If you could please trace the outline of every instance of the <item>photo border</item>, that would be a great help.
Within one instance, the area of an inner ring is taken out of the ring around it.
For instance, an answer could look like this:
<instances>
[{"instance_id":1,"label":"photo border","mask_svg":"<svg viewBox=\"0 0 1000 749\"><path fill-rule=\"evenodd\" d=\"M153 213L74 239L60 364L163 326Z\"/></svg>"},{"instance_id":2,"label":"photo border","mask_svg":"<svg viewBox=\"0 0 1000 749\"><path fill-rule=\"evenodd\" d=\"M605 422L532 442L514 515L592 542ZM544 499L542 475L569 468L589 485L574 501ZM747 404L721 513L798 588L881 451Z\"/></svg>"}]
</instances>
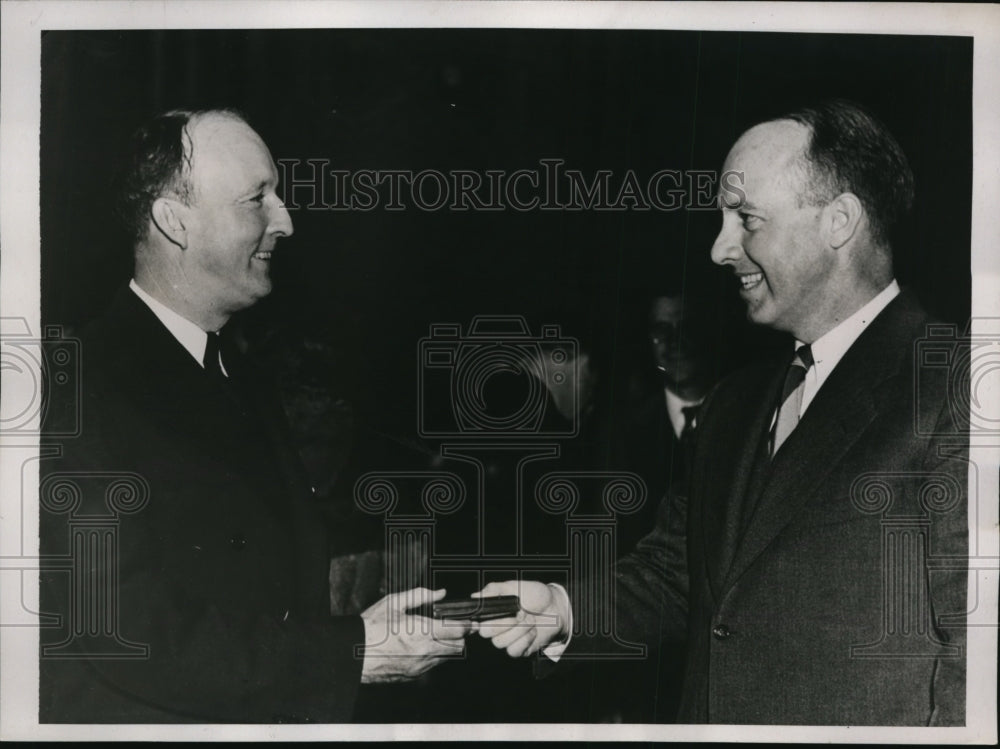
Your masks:
<instances>
[{"instance_id":1,"label":"photo border","mask_svg":"<svg viewBox=\"0 0 1000 749\"><path fill-rule=\"evenodd\" d=\"M0 315L23 318L31 331L40 331L39 217L40 33L43 29L390 28L469 28L652 29L867 34L948 35L973 37L973 197L971 255L973 335L996 332L981 327L987 318L1000 318L1000 210L1000 186L996 165L1000 163L1000 97L993 96L1000 82L1000 7L983 5L830 3L456 2L222 2L183 0L176 2L28 2L13 0L0 3L0 176ZM979 482L970 495L979 498L978 512L970 512L970 541L975 537L977 575L970 574L970 596L991 626L969 627L966 728L819 727L547 724L526 724L161 726L37 725L38 630L29 626L0 627L0 739L351 740L461 740L465 739L638 740L915 743L996 743L997 584L998 542L996 531L1000 438L972 435L969 455L978 468ZM0 569L10 583L19 558L37 557L37 440L0 435ZM37 612L37 575L22 571L23 586L0 585L0 619L23 606ZM1000 392L987 391L984 412L1000 415ZM2 398L18 397L5 387Z\"/></svg>"}]
</instances>

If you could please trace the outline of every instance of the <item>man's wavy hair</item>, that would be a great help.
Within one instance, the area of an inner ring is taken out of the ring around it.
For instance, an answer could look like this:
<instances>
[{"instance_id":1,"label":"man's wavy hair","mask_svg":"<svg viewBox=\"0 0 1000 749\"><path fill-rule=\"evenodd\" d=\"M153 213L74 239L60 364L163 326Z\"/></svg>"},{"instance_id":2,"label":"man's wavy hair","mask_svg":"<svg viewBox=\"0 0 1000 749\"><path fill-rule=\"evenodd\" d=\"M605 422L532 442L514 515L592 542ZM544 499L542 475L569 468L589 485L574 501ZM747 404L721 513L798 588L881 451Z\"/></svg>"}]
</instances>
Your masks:
<instances>
[{"instance_id":1,"label":"man's wavy hair","mask_svg":"<svg viewBox=\"0 0 1000 749\"><path fill-rule=\"evenodd\" d=\"M891 230L911 209L914 197L914 180L908 161L899 144L880 120L856 103L841 99L834 99L799 109L777 118L795 121L809 128L811 133L805 156L809 170L809 186L805 200L813 205L827 202L843 192L851 192L859 198L868 216L874 242L888 247Z\"/></svg>"},{"instance_id":2,"label":"man's wavy hair","mask_svg":"<svg viewBox=\"0 0 1000 749\"><path fill-rule=\"evenodd\" d=\"M128 151L122 162L114 183L116 213L133 247L147 239L151 211L154 201L164 195L173 195L186 204L190 204L193 188L190 178L191 161L193 154L188 127L193 120L209 114L218 114L246 122L246 118L236 109L219 108L195 110L172 110L156 116L137 129L131 139Z\"/></svg>"}]
</instances>

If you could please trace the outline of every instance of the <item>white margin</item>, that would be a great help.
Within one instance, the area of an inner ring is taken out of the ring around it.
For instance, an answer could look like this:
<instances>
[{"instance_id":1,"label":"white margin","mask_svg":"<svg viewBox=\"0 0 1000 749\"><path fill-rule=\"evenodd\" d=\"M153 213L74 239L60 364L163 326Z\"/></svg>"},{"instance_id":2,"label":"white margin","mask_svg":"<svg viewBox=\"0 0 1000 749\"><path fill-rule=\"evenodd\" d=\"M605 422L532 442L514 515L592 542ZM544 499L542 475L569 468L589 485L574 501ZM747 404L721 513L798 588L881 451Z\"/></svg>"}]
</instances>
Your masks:
<instances>
[{"instance_id":1,"label":"white margin","mask_svg":"<svg viewBox=\"0 0 1000 749\"><path fill-rule=\"evenodd\" d=\"M973 316L1000 318L1000 185L1000 96L1000 6L933 3L825 3L437 2L361 2L322 0L213 2L209 0L4 1L0 3L0 303L1 315L25 317L32 331L39 331L39 205L40 33L41 29L256 28L447 28L451 27L661 29L906 34L972 36L974 40L974 137L972 256ZM964 729L739 726L490 725L156 726L37 726L37 631L30 627L3 627L0 633L0 739L319 740L437 740L500 739L831 742L914 743L997 743L996 718L998 503L999 440L972 440L979 469L979 524L969 530L976 534L980 564L978 596L988 609L979 612L992 626L970 628L969 695L970 724ZM37 556L37 506L21 509L22 497L37 503L37 469L22 481L21 462L31 443L0 437L0 574L0 622L24 606L37 609L37 575L24 573L24 587L11 583L18 558ZM1000 391L980 392L990 415L1000 414ZM11 398L11 379L4 373L2 397Z\"/></svg>"}]
</instances>

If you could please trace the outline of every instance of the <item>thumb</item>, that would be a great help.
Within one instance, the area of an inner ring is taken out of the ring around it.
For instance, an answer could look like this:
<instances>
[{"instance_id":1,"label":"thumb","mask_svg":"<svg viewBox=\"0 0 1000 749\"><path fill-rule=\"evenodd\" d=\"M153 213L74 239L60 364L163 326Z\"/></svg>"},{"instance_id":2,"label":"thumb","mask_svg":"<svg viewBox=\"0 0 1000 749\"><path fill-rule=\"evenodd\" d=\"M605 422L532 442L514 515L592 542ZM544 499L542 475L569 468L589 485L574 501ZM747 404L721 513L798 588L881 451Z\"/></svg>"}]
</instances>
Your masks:
<instances>
[{"instance_id":1,"label":"thumb","mask_svg":"<svg viewBox=\"0 0 1000 749\"><path fill-rule=\"evenodd\" d=\"M444 598L446 594L446 589L431 590L423 587L418 587L395 594L398 601L405 603L405 608L409 609L421 606L425 603L433 602Z\"/></svg>"},{"instance_id":2,"label":"thumb","mask_svg":"<svg viewBox=\"0 0 1000 749\"><path fill-rule=\"evenodd\" d=\"M516 581L507 581L499 583L489 583L479 592L471 594L471 597L479 598L482 597L489 597L508 594L516 594Z\"/></svg>"}]
</instances>

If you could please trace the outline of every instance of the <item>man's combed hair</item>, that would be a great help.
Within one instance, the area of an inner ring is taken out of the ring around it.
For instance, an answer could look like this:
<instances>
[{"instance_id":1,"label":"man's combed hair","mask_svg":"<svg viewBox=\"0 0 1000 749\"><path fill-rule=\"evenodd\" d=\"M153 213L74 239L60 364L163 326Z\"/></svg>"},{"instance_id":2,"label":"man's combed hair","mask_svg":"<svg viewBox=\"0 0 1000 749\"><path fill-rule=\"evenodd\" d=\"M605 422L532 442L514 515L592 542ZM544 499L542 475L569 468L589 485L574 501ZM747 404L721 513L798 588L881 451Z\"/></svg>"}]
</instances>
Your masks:
<instances>
[{"instance_id":1,"label":"man's combed hair","mask_svg":"<svg viewBox=\"0 0 1000 749\"><path fill-rule=\"evenodd\" d=\"M881 121L855 103L844 100L831 100L789 113L778 119L792 120L808 127L812 131L806 155L811 171L809 202L824 203L844 192L851 192L859 198L867 214L875 243L888 245L891 228L911 209L914 196L913 176L907 159L900 146Z\"/></svg>"},{"instance_id":2,"label":"man's combed hair","mask_svg":"<svg viewBox=\"0 0 1000 749\"><path fill-rule=\"evenodd\" d=\"M191 198L192 186L189 178L192 153L191 141L187 129L192 120L207 114L219 114L245 121L241 113L230 109L212 109L208 110L174 110L158 115L139 128L132 136L130 147L117 176L115 186L117 213L133 246L137 245L146 239L153 204L157 198L170 193L187 204Z\"/></svg>"}]
</instances>

